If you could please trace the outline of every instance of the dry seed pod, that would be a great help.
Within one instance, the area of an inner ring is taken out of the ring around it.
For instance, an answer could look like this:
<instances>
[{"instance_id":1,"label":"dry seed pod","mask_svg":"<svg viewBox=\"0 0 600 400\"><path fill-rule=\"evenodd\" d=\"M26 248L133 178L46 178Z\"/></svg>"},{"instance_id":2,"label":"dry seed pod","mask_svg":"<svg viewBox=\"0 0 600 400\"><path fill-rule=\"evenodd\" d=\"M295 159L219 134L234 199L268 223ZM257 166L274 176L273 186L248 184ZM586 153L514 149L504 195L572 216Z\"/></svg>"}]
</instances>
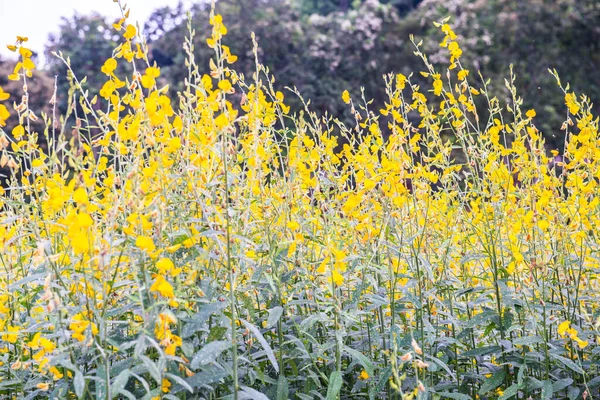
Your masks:
<instances>
[{"instance_id":1,"label":"dry seed pod","mask_svg":"<svg viewBox=\"0 0 600 400\"><path fill-rule=\"evenodd\" d=\"M412 347L416 354L421 355L423 354L421 347L418 344L413 337L411 344Z\"/></svg>"}]
</instances>

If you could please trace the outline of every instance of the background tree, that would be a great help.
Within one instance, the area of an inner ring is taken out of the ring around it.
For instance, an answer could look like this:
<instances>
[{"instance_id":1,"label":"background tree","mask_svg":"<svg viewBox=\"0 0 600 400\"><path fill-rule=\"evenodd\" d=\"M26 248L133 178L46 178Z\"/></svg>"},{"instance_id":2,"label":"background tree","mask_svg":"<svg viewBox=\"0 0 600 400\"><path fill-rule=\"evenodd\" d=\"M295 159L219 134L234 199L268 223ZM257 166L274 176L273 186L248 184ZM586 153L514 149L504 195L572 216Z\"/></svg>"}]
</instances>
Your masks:
<instances>
[{"instance_id":1,"label":"background tree","mask_svg":"<svg viewBox=\"0 0 600 400\"><path fill-rule=\"evenodd\" d=\"M84 15L76 14L69 18L63 18L59 29L59 33L50 35L45 52L49 74L58 76L58 100L62 113L66 111L69 82L67 78L68 69L64 62L52 54L61 51L65 59L69 59L72 70L80 81L87 76L87 82L83 87L90 90L90 98L97 94L106 79L100 70L106 59L111 57L114 48L118 46L120 35L112 26L112 22L100 14Z\"/></svg>"},{"instance_id":2,"label":"background tree","mask_svg":"<svg viewBox=\"0 0 600 400\"><path fill-rule=\"evenodd\" d=\"M512 63L526 108L535 108L538 114L536 122L545 135L549 148L561 148L564 141L560 126L565 116L563 97L547 68L556 68L564 82L570 82L573 90L586 93L598 104L600 96L600 3L594 0L532 0L525 2L506 0L360 0L345 2L341 0L221 0L216 7L227 22L229 33L225 42L239 58L236 68L247 75L255 70L250 35L255 31L259 44L259 61L273 70L277 78L276 88L297 87L304 97L311 100L311 108L321 114L330 113L352 125L353 117L339 96L347 89L358 100L363 87L367 100L373 98L375 111L385 100L382 75L389 73L422 70L422 63L414 54L409 35L422 39L432 61L443 66L448 61L439 45L439 34L431 24L448 16L464 50L463 64L472 72L471 78L477 79L478 70L489 80L493 95L505 98L509 95L503 83ZM73 68L79 77L87 75L92 87L101 87L99 67L110 55L118 35L103 17L92 15L63 20L60 33L51 38L47 51L61 50L71 58ZM161 77L170 87L173 95L182 88L187 71L182 43L187 34L186 9L180 4L156 10L144 26L150 42L152 59L162 68ZM207 66L213 53L204 42L210 31L208 19L210 5L198 2L191 10L195 39L195 56L200 66ZM59 60L49 57L50 74L62 77L59 85L62 100L66 94L65 68ZM300 100L288 95L285 100L297 111L301 108ZM419 83L426 79L417 74L411 78Z\"/></svg>"}]
</instances>

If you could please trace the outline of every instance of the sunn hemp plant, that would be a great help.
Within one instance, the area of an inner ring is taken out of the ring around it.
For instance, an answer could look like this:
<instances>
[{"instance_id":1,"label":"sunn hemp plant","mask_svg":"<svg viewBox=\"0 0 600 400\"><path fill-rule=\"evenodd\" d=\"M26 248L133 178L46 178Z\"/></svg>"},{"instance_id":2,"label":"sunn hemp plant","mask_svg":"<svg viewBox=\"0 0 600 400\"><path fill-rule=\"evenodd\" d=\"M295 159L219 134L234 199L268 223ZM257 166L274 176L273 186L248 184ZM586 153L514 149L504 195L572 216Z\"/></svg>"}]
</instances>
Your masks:
<instances>
[{"instance_id":1,"label":"sunn hemp plant","mask_svg":"<svg viewBox=\"0 0 600 400\"><path fill-rule=\"evenodd\" d=\"M119 3L124 16L113 28L122 33L122 41L100 70L107 77L98 97L90 98L73 70L69 74L69 99L68 115L41 115L47 126L44 132L33 132L30 122L40 118L28 107L27 82L35 67L23 36L10 46L21 58L10 78L23 82L25 94L20 103L0 90L0 126L14 120L12 132L0 130L1 166L12 171L0 198L0 334L0 393L2 398L195 399L383 399L599 399L599 291L600 153L597 118L591 114L591 101L558 82L565 94L565 151L547 154L541 134L535 127L535 110L522 111L512 73L506 84L513 96L506 102L490 95L484 78L476 79L461 63L462 50L446 20L438 24L450 64L441 72L413 42L432 88L419 88L404 74L384 76L388 99L385 109L373 110L363 96L341 95L356 117L356 126L346 126L333 116L311 113L309 104L293 116L268 69L258 62L250 80L231 68L237 59L226 45L227 28L219 14L211 13L212 32L206 43L216 52L206 72L195 62L191 36L184 43L188 73L184 91L172 100L160 83L160 69L148 60L148 47L135 25L127 23L129 11ZM117 66L128 64L133 74L117 77ZM47 150L37 145L45 137Z\"/></svg>"}]
</instances>

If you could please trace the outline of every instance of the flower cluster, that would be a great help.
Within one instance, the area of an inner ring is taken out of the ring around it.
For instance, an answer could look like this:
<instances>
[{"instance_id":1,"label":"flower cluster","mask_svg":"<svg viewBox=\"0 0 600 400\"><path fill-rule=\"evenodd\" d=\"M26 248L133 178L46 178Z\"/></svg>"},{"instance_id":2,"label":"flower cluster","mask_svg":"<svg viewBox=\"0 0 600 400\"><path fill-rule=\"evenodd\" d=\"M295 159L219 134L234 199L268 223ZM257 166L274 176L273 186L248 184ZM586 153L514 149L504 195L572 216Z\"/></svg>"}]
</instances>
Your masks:
<instances>
[{"instance_id":1,"label":"flower cluster","mask_svg":"<svg viewBox=\"0 0 600 400\"><path fill-rule=\"evenodd\" d=\"M10 117L7 106L0 105L0 126L13 116L19 122L11 134L0 129L1 164L12 169L10 187L0 193L0 332L0 394L9 396L103 398L151 398L211 392L209 397L260 398L262 392L286 399L288 391L302 398L368 395L393 397L396 390L405 399L433 396L456 398L551 394L554 399L593 390L590 379L598 375L598 227L600 223L600 149L597 123L588 98L564 90L568 118L563 126L567 139L564 154L548 153L535 123L536 110L522 112L511 75L512 103L502 104L461 65L462 50L446 20L439 24L448 61L446 71L438 71L414 43L426 66L421 74L432 81L430 89L413 84L410 76L395 73L384 77L388 99L380 111L345 90L341 95L355 117L355 127L306 110L292 114L268 70L259 64L251 82L233 68L237 58L222 42L228 33L221 16L212 12L208 45L216 51L204 75L187 45L189 71L184 92L174 102L161 82L161 70L148 60L147 47L125 14L113 27L122 33L122 41L100 69L105 79L98 98L89 99L80 81L73 78L73 109L66 126L44 151L27 121L35 117L25 98ZM11 78L26 81L35 67L21 37L13 47L23 57ZM128 74L118 72L120 63L131 65ZM8 98L0 89L0 102Z\"/></svg>"}]
</instances>

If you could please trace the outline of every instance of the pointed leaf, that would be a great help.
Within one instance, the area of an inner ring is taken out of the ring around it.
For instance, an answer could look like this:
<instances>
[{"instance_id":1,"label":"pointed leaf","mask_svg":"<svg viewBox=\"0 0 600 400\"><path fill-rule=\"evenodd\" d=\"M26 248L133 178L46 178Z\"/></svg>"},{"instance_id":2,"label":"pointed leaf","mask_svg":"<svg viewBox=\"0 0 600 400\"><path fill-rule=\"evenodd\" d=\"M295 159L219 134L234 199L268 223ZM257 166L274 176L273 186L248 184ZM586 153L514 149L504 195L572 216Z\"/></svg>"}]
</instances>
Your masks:
<instances>
[{"instance_id":1,"label":"pointed leaf","mask_svg":"<svg viewBox=\"0 0 600 400\"><path fill-rule=\"evenodd\" d=\"M241 321L254 335L262 346L266 353L268 358L272 364L276 372L279 373L279 367L275 355L273 351L257 327L245 320L241 319Z\"/></svg>"},{"instance_id":2,"label":"pointed leaf","mask_svg":"<svg viewBox=\"0 0 600 400\"><path fill-rule=\"evenodd\" d=\"M359 362L363 367L369 376L373 376L375 375L374 371L374 367L371 361L364 355L360 352L347 346L343 346L343 350Z\"/></svg>"},{"instance_id":3,"label":"pointed leaf","mask_svg":"<svg viewBox=\"0 0 600 400\"><path fill-rule=\"evenodd\" d=\"M328 389L327 391L326 400L335 400L337 399L341 389L343 381L342 376L340 371L335 371L330 375Z\"/></svg>"},{"instance_id":4,"label":"pointed leaf","mask_svg":"<svg viewBox=\"0 0 600 400\"><path fill-rule=\"evenodd\" d=\"M279 306L277 306L270 310L269 311L269 315L267 321L267 328L272 328L278 322L281 317L283 313L283 308Z\"/></svg>"},{"instance_id":5,"label":"pointed leaf","mask_svg":"<svg viewBox=\"0 0 600 400\"><path fill-rule=\"evenodd\" d=\"M85 379L83 375L80 371L76 371L75 373L74 382L74 387L76 396L81 399L83 397L85 389Z\"/></svg>"},{"instance_id":6,"label":"pointed leaf","mask_svg":"<svg viewBox=\"0 0 600 400\"><path fill-rule=\"evenodd\" d=\"M191 362L190 366L192 369L196 369L201 366L215 361L218 356L224 351L230 348L231 344L229 341L215 341L209 343L202 348L194 357Z\"/></svg>"}]
</instances>

